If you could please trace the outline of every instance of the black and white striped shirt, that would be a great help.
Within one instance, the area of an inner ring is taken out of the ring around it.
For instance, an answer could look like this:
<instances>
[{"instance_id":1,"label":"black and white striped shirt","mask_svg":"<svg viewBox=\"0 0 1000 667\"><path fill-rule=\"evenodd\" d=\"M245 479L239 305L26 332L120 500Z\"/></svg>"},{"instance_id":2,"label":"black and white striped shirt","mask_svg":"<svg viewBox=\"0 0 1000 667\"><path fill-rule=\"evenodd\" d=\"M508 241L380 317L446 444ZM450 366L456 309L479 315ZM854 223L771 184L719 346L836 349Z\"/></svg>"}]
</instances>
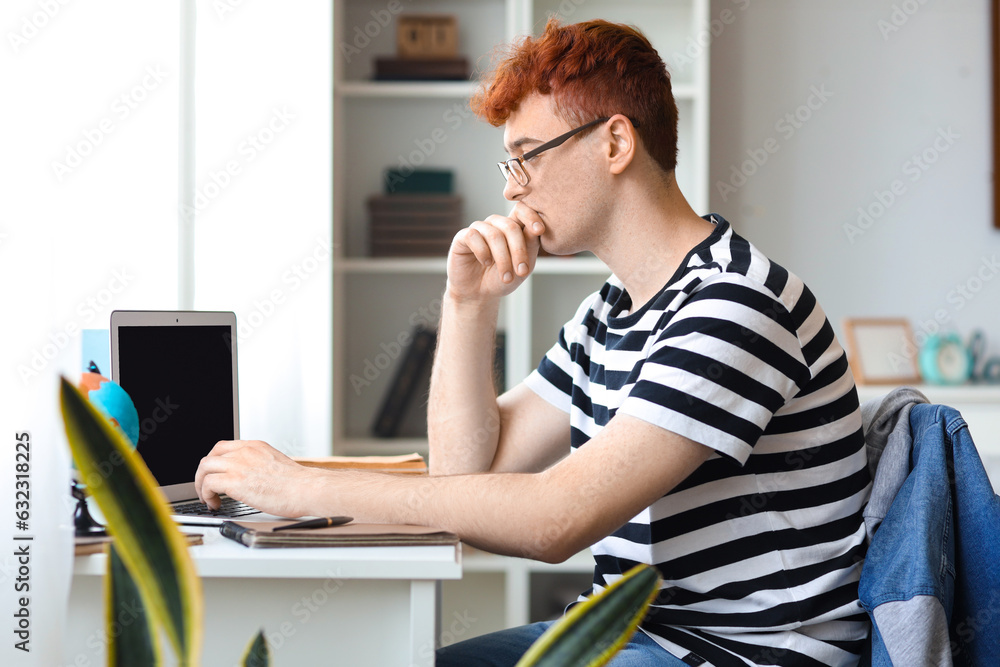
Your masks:
<instances>
[{"instance_id":1,"label":"black and white striped shirt","mask_svg":"<svg viewBox=\"0 0 1000 667\"><path fill-rule=\"evenodd\" d=\"M718 216L710 217L717 229L689 254L665 287L647 304L635 310L620 280L613 275L600 291L587 298L527 382L535 392L570 415L573 448L582 447L618 413L629 414L710 447L716 452L681 484L595 546L595 592L609 584L638 562L656 564L665 583L641 628L673 654L693 664L734 665L855 665L869 621L857 601L865 533L862 516L869 485L858 398L845 354L816 299L799 278L769 260Z\"/></svg>"}]
</instances>

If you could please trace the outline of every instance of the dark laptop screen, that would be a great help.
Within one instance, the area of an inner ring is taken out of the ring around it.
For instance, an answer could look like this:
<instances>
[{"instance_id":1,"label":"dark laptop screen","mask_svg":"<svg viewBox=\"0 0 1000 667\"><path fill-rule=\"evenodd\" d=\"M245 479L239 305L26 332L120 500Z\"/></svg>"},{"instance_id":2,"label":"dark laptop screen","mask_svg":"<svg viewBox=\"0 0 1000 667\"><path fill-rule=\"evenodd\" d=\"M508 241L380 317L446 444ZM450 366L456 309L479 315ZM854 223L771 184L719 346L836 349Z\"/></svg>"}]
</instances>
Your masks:
<instances>
[{"instance_id":1,"label":"dark laptop screen","mask_svg":"<svg viewBox=\"0 0 1000 667\"><path fill-rule=\"evenodd\" d=\"M138 412L140 431L137 449L160 485L192 482L200 461L219 440L234 439L234 400L231 329L227 326L121 326L118 330L119 383L132 399Z\"/></svg>"}]
</instances>

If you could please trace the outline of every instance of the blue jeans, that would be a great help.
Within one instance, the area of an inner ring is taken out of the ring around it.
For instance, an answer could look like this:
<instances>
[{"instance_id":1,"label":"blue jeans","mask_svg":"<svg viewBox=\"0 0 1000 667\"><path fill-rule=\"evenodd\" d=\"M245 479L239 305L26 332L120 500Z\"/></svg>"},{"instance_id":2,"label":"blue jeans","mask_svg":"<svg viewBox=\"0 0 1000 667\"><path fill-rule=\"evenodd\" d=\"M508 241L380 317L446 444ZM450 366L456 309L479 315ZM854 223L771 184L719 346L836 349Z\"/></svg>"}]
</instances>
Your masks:
<instances>
[{"instance_id":1,"label":"blue jeans","mask_svg":"<svg viewBox=\"0 0 1000 667\"><path fill-rule=\"evenodd\" d=\"M453 644L438 650L436 656L436 667L513 667L520 658L553 622L536 623L484 635ZM662 648L641 631L636 631L629 643L608 663L609 667L686 667L685 663Z\"/></svg>"}]
</instances>

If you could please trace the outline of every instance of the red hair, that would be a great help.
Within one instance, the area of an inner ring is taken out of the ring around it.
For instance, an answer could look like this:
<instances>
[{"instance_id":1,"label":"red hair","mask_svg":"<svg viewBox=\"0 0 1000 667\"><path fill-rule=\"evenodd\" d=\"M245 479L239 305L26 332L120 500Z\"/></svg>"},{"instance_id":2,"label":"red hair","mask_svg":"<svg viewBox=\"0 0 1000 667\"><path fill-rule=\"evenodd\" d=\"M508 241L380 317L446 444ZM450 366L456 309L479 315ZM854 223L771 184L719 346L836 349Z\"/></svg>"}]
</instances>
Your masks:
<instances>
[{"instance_id":1,"label":"red hair","mask_svg":"<svg viewBox=\"0 0 1000 667\"><path fill-rule=\"evenodd\" d=\"M542 35L536 38L530 36L511 46L471 101L472 111L496 127L504 124L523 99L534 93L553 94L558 111L568 121L582 124L601 117L624 114L638 124L637 131L648 153L667 173L675 169L677 154L677 109L665 64L646 37L633 27L597 20L562 26L556 18L550 18Z\"/></svg>"}]
</instances>

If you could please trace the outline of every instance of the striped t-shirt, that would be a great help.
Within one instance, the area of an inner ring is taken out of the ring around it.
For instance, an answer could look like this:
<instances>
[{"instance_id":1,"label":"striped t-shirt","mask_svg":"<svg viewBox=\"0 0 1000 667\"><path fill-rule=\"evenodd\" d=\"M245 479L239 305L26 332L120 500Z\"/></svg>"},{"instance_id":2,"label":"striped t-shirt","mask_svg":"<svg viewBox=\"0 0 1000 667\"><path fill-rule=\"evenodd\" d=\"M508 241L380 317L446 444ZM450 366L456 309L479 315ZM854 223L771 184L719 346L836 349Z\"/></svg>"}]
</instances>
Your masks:
<instances>
[{"instance_id":1,"label":"striped t-shirt","mask_svg":"<svg viewBox=\"0 0 1000 667\"><path fill-rule=\"evenodd\" d=\"M572 448L582 447L618 413L631 415L715 449L711 457L673 490L591 548L596 560L594 590L599 591L637 563L655 564L665 582L641 628L671 653L693 665L855 665L869 628L857 591L864 551L863 511L870 484L857 394L845 355L821 307L800 279L765 257L718 216L709 217L717 226L711 235L691 251L665 287L648 304L634 307L619 278L612 276L600 291L587 298L527 382L538 395L570 414Z\"/></svg>"}]
</instances>

